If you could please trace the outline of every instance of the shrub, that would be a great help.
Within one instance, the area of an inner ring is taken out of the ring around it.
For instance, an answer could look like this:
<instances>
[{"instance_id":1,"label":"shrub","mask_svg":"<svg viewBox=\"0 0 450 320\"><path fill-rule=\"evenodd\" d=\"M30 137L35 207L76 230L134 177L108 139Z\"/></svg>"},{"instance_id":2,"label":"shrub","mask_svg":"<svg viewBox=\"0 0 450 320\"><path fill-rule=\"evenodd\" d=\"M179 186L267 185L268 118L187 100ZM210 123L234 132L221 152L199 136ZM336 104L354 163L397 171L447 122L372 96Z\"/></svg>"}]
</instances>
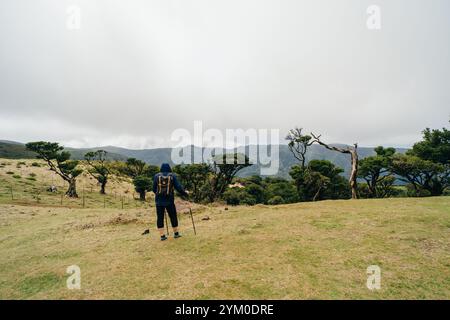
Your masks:
<instances>
[{"instance_id":1,"label":"shrub","mask_svg":"<svg viewBox=\"0 0 450 320\"><path fill-rule=\"evenodd\" d=\"M406 187L407 189L407 193L408 197L426 197L431 196L431 193L429 191L419 187L418 191L410 184L409 183Z\"/></svg>"},{"instance_id":2,"label":"shrub","mask_svg":"<svg viewBox=\"0 0 450 320\"><path fill-rule=\"evenodd\" d=\"M16 174L12 171L9 171L5 173L9 175L13 175Z\"/></svg>"},{"instance_id":3,"label":"shrub","mask_svg":"<svg viewBox=\"0 0 450 320\"><path fill-rule=\"evenodd\" d=\"M30 173L29 176L32 177L36 177L36 174L34 173Z\"/></svg>"},{"instance_id":4,"label":"shrub","mask_svg":"<svg viewBox=\"0 0 450 320\"><path fill-rule=\"evenodd\" d=\"M240 203L241 198L239 190L238 190L235 188L231 188L226 191L223 196L224 199L228 205L239 205Z\"/></svg>"},{"instance_id":5,"label":"shrub","mask_svg":"<svg viewBox=\"0 0 450 320\"><path fill-rule=\"evenodd\" d=\"M31 165L31 166L36 167L41 167L41 165L37 162L33 162Z\"/></svg>"},{"instance_id":6,"label":"shrub","mask_svg":"<svg viewBox=\"0 0 450 320\"><path fill-rule=\"evenodd\" d=\"M282 197L277 195L278 196L275 196L269 199L267 203L270 205L276 205L284 203L284 201Z\"/></svg>"},{"instance_id":7,"label":"shrub","mask_svg":"<svg viewBox=\"0 0 450 320\"><path fill-rule=\"evenodd\" d=\"M17 179L21 179L22 178L21 175L13 175L13 178Z\"/></svg>"}]
</instances>

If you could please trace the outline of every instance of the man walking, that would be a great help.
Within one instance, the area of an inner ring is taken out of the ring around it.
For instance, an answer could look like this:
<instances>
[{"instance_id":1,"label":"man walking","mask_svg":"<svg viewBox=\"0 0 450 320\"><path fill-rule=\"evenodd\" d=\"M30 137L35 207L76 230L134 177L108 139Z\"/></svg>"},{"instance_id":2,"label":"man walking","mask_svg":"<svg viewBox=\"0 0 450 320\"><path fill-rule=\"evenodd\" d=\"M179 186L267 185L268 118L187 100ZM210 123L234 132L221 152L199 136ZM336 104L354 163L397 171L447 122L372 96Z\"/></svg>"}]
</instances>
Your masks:
<instances>
[{"instance_id":1,"label":"man walking","mask_svg":"<svg viewBox=\"0 0 450 320\"><path fill-rule=\"evenodd\" d=\"M174 233L174 238L179 238L181 236L178 230L178 222L176 208L174 201L174 189L178 191L182 195L186 196L187 193L179 182L176 176L172 171L170 165L167 163L163 163L160 168L160 172L154 176L153 185L153 191L155 194L155 200L157 216L157 227L160 233L161 241L167 240L167 237L164 232L164 215L166 210L168 213Z\"/></svg>"}]
</instances>

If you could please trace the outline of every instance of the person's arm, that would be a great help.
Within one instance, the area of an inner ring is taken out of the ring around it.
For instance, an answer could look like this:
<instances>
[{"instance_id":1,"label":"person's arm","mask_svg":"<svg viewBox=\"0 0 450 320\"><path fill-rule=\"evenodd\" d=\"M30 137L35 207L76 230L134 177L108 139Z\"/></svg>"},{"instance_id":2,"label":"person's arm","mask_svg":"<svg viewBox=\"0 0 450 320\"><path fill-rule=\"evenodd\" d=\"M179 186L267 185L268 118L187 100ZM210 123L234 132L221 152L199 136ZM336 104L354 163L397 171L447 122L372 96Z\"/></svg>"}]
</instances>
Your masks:
<instances>
[{"instance_id":1,"label":"person's arm","mask_svg":"<svg viewBox=\"0 0 450 320\"><path fill-rule=\"evenodd\" d=\"M183 187L178 180L176 175L174 173L173 178L174 187L181 195L185 196L189 195L188 194L184 189Z\"/></svg>"}]
</instances>

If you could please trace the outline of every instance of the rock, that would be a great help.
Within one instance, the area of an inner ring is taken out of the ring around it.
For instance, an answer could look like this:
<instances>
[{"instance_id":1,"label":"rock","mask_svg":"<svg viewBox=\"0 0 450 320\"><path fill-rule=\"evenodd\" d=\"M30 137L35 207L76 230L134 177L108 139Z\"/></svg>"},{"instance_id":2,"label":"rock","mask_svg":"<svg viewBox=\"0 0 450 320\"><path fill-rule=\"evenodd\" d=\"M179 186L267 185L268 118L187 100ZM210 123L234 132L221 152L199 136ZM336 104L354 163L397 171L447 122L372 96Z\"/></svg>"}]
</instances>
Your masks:
<instances>
[{"instance_id":1,"label":"rock","mask_svg":"<svg viewBox=\"0 0 450 320\"><path fill-rule=\"evenodd\" d=\"M57 192L57 190L58 190L56 186L52 185L48 187L47 190L48 192L52 192L53 193Z\"/></svg>"}]
</instances>

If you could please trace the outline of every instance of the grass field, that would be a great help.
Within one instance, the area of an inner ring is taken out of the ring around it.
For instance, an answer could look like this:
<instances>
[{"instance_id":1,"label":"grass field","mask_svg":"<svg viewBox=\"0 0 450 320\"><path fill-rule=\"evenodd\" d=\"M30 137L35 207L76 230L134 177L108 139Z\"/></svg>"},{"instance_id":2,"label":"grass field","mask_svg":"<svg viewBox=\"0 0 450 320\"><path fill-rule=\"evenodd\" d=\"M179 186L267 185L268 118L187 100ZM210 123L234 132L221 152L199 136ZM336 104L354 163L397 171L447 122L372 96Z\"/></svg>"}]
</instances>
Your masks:
<instances>
[{"instance_id":1,"label":"grass field","mask_svg":"<svg viewBox=\"0 0 450 320\"><path fill-rule=\"evenodd\" d=\"M450 197L433 198L402 198L380 200L332 201L276 206L230 207L199 207L194 210L198 236L194 235L188 215L180 214L183 238L160 242L154 226L155 218L151 208L139 208L126 210L97 208L91 209L0 204L0 299L103 299L107 298L168 299L346 299L450 299ZM366 288L366 267L377 264L381 269L381 290L373 291ZM66 286L66 267L77 264L81 270L81 290L69 290ZM150 235L140 235L148 226L152 227ZM210 220L201 220L206 214Z\"/></svg>"},{"instance_id":2,"label":"grass field","mask_svg":"<svg viewBox=\"0 0 450 320\"><path fill-rule=\"evenodd\" d=\"M99 187L96 180L85 172L77 178L77 184L78 198L69 198L64 196L68 186L66 182L53 172L49 170L44 161L33 159L18 160L4 159L0 159L0 203L10 203L27 205L48 206L61 206L75 208L122 208L126 209L135 208L142 208L150 206L153 202L153 198L152 193L148 193L148 202L144 203L138 200L138 194L134 192L134 188L129 178L119 177L112 175L109 179L106 190L107 190L107 195L99 195ZM53 193L46 190L51 186L56 186L58 191ZM80 166L85 169L82 163Z\"/></svg>"}]
</instances>

